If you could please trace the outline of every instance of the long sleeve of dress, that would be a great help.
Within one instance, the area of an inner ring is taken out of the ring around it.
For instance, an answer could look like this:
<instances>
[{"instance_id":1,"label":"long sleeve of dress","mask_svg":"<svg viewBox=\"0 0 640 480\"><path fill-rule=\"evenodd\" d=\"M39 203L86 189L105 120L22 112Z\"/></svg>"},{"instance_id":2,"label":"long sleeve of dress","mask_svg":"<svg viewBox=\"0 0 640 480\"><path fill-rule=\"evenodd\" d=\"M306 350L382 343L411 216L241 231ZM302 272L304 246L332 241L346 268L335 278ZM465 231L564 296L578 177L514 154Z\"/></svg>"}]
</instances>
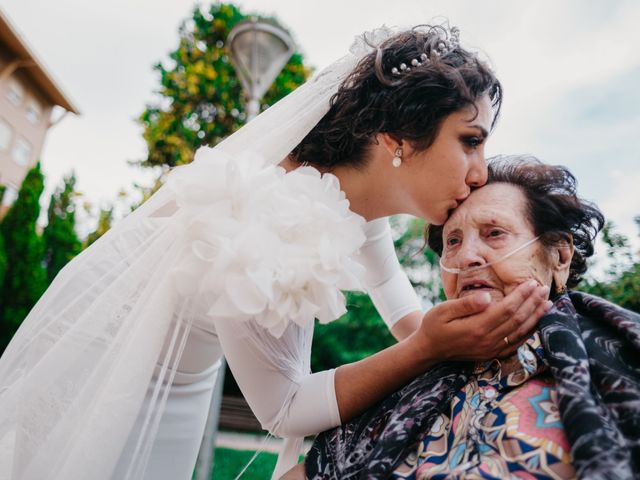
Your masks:
<instances>
[{"instance_id":1,"label":"long sleeve of dress","mask_svg":"<svg viewBox=\"0 0 640 480\"><path fill-rule=\"evenodd\" d=\"M216 327L226 358L236 380L245 398L263 427L274 435L282 437L300 437L314 434L340 424L340 419L334 385L334 369L311 374L299 372L299 363L294 361L289 364L278 357L274 350L273 355L266 352L264 346L258 347L243 334L243 326L232 322L218 322ZM278 341L287 342L294 333L294 328L288 328Z\"/></svg>"},{"instance_id":2,"label":"long sleeve of dress","mask_svg":"<svg viewBox=\"0 0 640 480\"><path fill-rule=\"evenodd\" d=\"M246 399L263 426L277 436L289 437L310 435L336 426L341 423L337 402L334 381L334 370L308 374L295 371L296 362L285 359L276 359L278 343L288 346L299 340L293 337L296 328L286 330L282 337L266 348L262 345L258 347L243 334L243 326L235 322L216 322L216 329L231 369ZM389 327L405 315L421 308L418 298L400 266L395 252L387 219L380 219L366 224L367 242L363 245L358 260L366 266L365 286L384 320Z\"/></svg>"},{"instance_id":3,"label":"long sleeve of dress","mask_svg":"<svg viewBox=\"0 0 640 480\"><path fill-rule=\"evenodd\" d=\"M380 315L390 330L398 320L408 314L421 309L421 304L398 260L391 235L390 225L387 218L381 218L367 223L364 228L367 239L365 243L361 248L357 260L366 267L364 285L366 290Z\"/></svg>"}]
</instances>

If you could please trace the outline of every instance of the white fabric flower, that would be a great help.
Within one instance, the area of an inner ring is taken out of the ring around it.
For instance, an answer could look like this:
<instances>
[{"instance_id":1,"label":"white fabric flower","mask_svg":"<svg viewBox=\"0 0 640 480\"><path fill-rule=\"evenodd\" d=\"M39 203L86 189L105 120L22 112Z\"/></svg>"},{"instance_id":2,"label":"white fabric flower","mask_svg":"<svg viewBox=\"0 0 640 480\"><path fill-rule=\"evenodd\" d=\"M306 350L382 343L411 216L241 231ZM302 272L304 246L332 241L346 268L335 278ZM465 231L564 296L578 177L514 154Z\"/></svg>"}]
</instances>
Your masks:
<instances>
[{"instance_id":1,"label":"white fabric flower","mask_svg":"<svg viewBox=\"0 0 640 480\"><path fill-rule=\"evenodd\" d=\"M200 149L193 164L173 170L167 183L175 192L180 211L189 212L181 220L182 249L174 277L178 291L184 295L205 293L215 299L209 312L212 317L221 317L244 321L253 318L276 337L280 336L292 321L304 326L316 319L324 323L334 320L346 312L344 295L339 290L360 290L364 268L352 259L366 239L363 231L364 219L349 210L349 202L340 190L337 178L330 174L321 175L315 168L301 167L289 173L280 167L268 165L256 154L234 159L222 155L206 158L212 150Z\"/></svg>"}]
</instances>

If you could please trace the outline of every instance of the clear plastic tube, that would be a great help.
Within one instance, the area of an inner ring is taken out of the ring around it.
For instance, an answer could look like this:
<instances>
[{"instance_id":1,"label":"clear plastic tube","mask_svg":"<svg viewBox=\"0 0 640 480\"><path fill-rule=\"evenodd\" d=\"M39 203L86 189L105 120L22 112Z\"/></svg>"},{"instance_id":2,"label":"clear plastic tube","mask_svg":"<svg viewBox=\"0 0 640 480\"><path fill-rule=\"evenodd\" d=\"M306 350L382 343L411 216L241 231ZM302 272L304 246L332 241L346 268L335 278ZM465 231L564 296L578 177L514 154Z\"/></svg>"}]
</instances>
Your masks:
<instances>
[{"instance_id":1,"label":"clear plastic tube","mask_svg":"<svg viewBox=\"0 0 640 480\"><path fill-rule=\"evenodd\" d=\"M467 267L469 268L458 268L448 267L444 265L441 256L439 263L442 270L448 273L456 274L474 272L482 269L487 268L500 262L508 258L532 244L541 237L537 236L521 245L505 255L498 259L487 263L482 265Z\"/></svg>"}]
</instances>

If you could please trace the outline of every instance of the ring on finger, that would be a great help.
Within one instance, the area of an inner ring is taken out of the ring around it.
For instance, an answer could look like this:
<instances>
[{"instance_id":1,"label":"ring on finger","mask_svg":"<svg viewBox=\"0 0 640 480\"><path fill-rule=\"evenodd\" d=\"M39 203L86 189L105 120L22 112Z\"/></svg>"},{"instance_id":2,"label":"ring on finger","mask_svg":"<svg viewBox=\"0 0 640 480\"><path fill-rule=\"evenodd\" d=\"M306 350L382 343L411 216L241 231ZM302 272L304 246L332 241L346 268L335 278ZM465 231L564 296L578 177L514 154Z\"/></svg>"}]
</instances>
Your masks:
<instances>
[{"instance_id":1,"label":"ring on finger","mask_svg":"<svg viewBox=\"0 0 640 480\"><path fill-rule=\"evenodd\" d=\"M503 339L503 340L508 347L510 344L509 340L507 336L506 335Z\"/></svg>"}]
</instances>

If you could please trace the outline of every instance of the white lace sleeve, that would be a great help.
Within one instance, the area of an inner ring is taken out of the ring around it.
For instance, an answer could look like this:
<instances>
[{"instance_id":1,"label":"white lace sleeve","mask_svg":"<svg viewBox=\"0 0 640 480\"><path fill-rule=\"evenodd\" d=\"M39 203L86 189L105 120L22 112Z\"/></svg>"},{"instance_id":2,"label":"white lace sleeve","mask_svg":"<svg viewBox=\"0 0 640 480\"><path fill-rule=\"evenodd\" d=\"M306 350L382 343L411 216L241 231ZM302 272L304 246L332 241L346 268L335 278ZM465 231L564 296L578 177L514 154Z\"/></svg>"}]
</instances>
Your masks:
<instances>
[{"instance_id":1,"label":"white lace sleeve","mask_svg":"<svg viewBox=\"0 0 640 480\"><path fill-rule=\"evenodd\" d=\"M387 217L367 222L364 229L367 240L361 248L356 260L367 269L363 283L376 308L390 330L396 322L406 315L414 311L421 310L421 304L407 276L402 269L397 257L391 235L389 223Z\"/></svg>"},{"instance_id":2,"label":"white lace sleeve","mask_svg":"<svg viewBox=\"0 0 640 480\"><path fill-rule=\"evenodd\" d=\"M312 327L302 328L295 324L290 324L279 339L272 336L264 338L269 347L255 345L251 337L255 337L256 331L249 333L245 330L249 324L234 322L216 322L216 329L227 360L244 396L264 429L279 437L301 437L315 434L341 424L334 386L334 369L312 374L308 372L308 355L304 356L307 364L305 369L296 368L298 360L291 358L291 365L280 352L286 352L291 344L299 344L299 339L303 339L306 352L310 351Z\"/></svg>"}]
</instances>

